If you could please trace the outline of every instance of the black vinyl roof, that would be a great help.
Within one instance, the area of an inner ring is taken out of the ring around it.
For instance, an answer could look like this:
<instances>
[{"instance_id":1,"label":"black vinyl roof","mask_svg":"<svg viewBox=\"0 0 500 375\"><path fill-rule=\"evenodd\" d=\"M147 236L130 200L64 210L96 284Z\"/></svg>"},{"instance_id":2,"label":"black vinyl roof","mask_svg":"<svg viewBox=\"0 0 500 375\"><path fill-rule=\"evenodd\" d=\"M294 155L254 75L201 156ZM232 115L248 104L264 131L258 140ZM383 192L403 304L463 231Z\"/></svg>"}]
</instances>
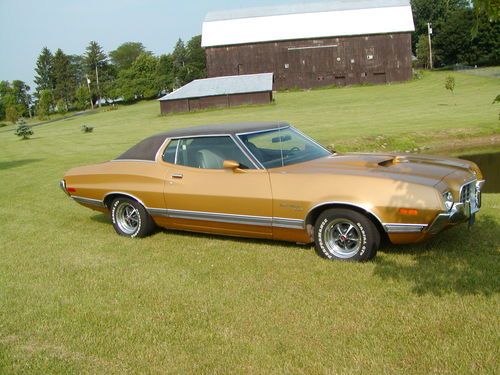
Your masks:
<instances>
[{"instance_id":1,"label":"black vinyl roof","mask_svg":"<svg viewBox=\"0 0 500 375\"><path fill-rule=\"evenodd\" d=\"M254 122L250 123L239 123L201 126L178 129L158 134L145 139L140 142L115 159L116 160L143 160L154 161L158 150L166 139L182 137L210 135L225 134L233 135L241 133L247 133L279 128L290 125L285 122Z\"/></svg>"}]
</instances>

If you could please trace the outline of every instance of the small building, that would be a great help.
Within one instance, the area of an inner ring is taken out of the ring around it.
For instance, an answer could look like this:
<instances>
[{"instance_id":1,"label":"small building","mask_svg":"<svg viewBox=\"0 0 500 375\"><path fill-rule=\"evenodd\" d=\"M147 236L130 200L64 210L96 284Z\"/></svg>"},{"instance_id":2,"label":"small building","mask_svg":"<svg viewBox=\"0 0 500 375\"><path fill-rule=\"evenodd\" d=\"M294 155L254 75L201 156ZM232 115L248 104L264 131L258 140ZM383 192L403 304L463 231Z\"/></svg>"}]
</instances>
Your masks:
<instances>
[{"instance_id":1,"label":"small building","mask_svg":"<svg viewBox=\"0 0 500 375\"><path fill-rule=\"evenodd\" d=\"M370 83L385 83L409 80L412 76L412 60L411 37L414 27L410 0L336 0L327 2L285 5L208 13L203 24L202 45L206 50L208 77L274 72L275 89L302 88L330 85L346 85Z\"/></svg>"},{"instance_id":2,"label":"small building","mask_svg":"<svg viewBox=\"0 0 500 375\"><path fill-rule=\"evenodd\" d=\"M273 73L263 73L259 74L237 75L194 80L186 85L159 99L161 108L161 113L165 114L179 112L187 112L214 107L231 107L243 105L262 104L268 104L272 102L273 98Z\"/></svg>"}]
</instances>

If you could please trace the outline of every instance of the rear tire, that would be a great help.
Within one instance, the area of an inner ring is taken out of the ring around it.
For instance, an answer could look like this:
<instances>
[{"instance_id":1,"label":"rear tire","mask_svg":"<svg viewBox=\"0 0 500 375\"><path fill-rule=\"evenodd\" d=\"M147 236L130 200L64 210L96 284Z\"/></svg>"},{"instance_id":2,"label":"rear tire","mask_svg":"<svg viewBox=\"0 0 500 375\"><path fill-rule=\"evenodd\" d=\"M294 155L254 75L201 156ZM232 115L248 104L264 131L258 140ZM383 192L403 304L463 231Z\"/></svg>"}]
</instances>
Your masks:
<instances>
[{"instance_id":1,"label":"rear tire","mask_svg":"<svg viewBox=\"0 0 500 375\"><path fill-rule=\"evenodd\" d=\"M123 197L120 197L113 200L111 207L111 217L115 231L120 235L133 238L136 237L144 237L152 233L155 228L155 223L144 207L136 201L132 199Z\"/></svg>"},{"instance_id":2,"label":"rear tire","mask_svg":"<svg viewBox=\"0 0 500 375\"><path fill-rule=\"evenodd\" d=\"M348 209L328 209L321 214L316 221L314 231L314 235L316 252L321 256L328 259L335 259L347 261L357 261L361 262L370 260L375 256L380 244L380 234L376 227L370 219L362 214Z\"/></svg>"}]
</instances>

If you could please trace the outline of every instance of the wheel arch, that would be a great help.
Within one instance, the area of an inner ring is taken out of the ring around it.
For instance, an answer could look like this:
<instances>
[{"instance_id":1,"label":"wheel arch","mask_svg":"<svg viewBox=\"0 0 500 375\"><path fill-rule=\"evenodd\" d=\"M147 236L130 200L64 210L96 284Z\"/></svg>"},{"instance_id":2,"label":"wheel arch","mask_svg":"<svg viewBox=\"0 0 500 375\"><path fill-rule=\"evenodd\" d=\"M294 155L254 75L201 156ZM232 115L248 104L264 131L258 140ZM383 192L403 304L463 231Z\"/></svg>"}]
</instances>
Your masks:
<instances>
[{"instance_id":1,"label":"wheel arch","mask_svg":"<svg viewBox=\"0 0 500 375\"><path fill-rule=\"evenodd\" d=\"M107 193L104 197L103 202L106 208L110 209L112 203L115 199L119 197L123 197L132 199L136 201L140 204L146 209L148 209L147 208L141 200L135 196L131 194L123 192L109 192L111 193Z\"/></svg>"},{"instance_id":2,"label":"wheel arch","mask_svg":"<svg viewBox=\"0 0 500 375\"><path fill-rule=\"evenodd\" d=\"M314 227L315 223L317 219L321 214L323 212L328 209L333 209L337 208L348 209L362 214L370 219L380 234L381 238L388 239L388 235L382 222L378 216L372 212L358 205L352 203L340 202L325 202L313 207L308 213L306 217L305 222L306 227Z\"/></svg>"}]
</instances>

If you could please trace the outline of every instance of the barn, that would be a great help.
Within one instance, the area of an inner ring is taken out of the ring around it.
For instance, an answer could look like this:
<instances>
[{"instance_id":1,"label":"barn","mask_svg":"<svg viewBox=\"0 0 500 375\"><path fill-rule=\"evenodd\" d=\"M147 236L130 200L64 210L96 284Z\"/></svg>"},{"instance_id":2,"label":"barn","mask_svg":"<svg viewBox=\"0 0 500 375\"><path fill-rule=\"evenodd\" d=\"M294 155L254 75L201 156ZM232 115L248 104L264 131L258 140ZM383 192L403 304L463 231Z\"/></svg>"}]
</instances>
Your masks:
<instances>
[{"instance_id":1,"label":"barn","mask_svg":"<svg viewBox=\"0 0 500 375\"><path fill-rule=\"evenodd\" d=\"M231 107L243 105L264 104L268 104L272 102L273 98L273 73L262 73L256 74L229 76L194 80L186 85L170 93L159 99L160 103L161 113L165 114L179 112L188 112L207 108L220 107Z\"/></svg>"},{"instance_id":2,"label":"barn","mask_svg":"<svg viewBox=\"0 0 500 375\"><path fill-rule=\"evenodd\" d=\"M209 13L203 23L202 44L206 51L208 77L274 72L274 89L309 88L320 86L387 83L409 80L412 76L412 62L411 35L414 29L410 0L339 0L327 2L223 11Z\"/></svg>"}]
</instances>

